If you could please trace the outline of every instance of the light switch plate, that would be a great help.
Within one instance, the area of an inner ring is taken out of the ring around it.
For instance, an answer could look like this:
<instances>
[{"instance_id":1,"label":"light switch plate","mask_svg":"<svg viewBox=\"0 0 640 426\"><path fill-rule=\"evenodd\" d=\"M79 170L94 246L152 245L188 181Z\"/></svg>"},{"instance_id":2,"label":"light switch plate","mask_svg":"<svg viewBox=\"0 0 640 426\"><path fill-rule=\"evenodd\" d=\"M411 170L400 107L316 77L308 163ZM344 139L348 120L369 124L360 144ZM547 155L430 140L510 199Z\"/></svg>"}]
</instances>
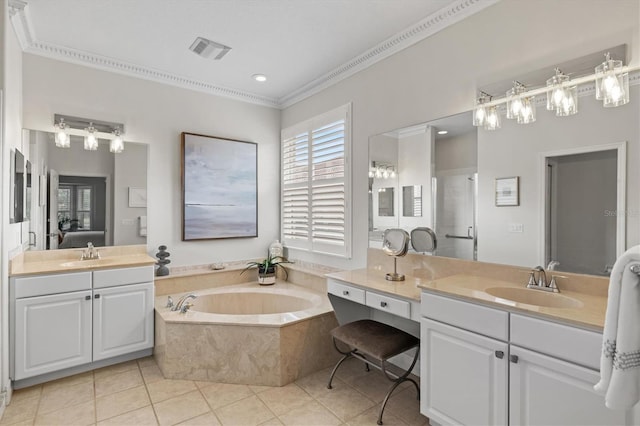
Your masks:
<instances>
[{"instance_id":1,"label":"light switch plate","mask_svg":"<svg viewBox=\"0 0 640 426\"><path fill-rule=\"evenodd\" d=\"M510 223L508 227L508 231L512 233L523 233L523 224L519 223Z\"/></svg>"}]
</instances>

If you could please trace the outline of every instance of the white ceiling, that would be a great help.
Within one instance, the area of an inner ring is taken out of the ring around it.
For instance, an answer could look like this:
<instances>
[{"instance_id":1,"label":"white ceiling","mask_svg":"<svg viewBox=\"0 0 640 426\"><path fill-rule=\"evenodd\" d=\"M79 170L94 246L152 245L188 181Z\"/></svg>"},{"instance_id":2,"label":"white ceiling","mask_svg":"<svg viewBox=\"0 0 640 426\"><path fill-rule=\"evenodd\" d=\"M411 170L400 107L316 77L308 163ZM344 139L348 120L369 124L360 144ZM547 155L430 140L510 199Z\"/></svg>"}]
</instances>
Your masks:
<instances>
[{"instance_id":1,"label":"white ceiling","mask_svg":"<svg viewBox=\"0 0 640 426\"><path fill-rule=\"evenodd\" d=\"M229 96L280 107L304 97L357 71L492 4L498 0L198 0L9 0L18 19L13 19L14 26L25 51L125 73ZM233 49L220 61L207 60L187 50L198 35L229 46ZM267 83L259 83L251 78L256 72L268 76ZM407 29L414 37L409 44L405 39Z\"/></svg>"}]
</instances>

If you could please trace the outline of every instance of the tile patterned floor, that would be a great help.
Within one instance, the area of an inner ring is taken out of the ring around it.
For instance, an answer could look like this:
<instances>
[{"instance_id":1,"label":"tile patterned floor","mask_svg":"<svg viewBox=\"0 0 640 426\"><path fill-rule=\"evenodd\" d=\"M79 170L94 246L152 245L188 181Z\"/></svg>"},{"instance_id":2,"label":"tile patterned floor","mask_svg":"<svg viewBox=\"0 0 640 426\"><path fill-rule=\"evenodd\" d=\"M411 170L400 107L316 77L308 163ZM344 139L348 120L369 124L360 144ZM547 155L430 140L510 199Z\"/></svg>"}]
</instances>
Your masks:
<instances>
[{"instance_id":1,"label":"tile patterned floor","mask_svg":"<svg viewBox=\"0 0 640 426\"><path fill-rule=\"evenodd\" d=\"M124 363L15 391L11 402L0 421L0 425L247 425L376 425L379 406L390 384L379 371L366 372L362 364L354 359L345 362L335 377L332 391L325 387L331 369L322 370L283 387L252 386L181 380L166 380L152 357ZM428 425L428 419L420 414L415 389L408 383L403 383L394 393L387 406L383 420L385 425Z\"/></svg>"}]
</instances>

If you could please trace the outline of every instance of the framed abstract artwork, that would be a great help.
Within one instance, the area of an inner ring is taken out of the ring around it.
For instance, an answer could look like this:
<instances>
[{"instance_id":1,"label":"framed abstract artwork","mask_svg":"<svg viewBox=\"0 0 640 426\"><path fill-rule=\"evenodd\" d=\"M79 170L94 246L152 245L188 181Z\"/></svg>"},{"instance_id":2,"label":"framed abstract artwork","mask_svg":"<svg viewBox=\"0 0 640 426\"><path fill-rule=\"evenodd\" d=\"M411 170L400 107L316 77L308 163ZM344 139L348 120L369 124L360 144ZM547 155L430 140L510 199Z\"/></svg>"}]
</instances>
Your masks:
<instances>
[{"instance_id":1,"label":"framed abstract artwork","mask_svg":"<svg viewBox=\"0 0 640 426\"><path fill-rule=\"evenodd\" d=\"M183 132L181 138L182 180L182 241L216 239L257 237L257 143L247 142Z\"/></svg>"}]
</instances>

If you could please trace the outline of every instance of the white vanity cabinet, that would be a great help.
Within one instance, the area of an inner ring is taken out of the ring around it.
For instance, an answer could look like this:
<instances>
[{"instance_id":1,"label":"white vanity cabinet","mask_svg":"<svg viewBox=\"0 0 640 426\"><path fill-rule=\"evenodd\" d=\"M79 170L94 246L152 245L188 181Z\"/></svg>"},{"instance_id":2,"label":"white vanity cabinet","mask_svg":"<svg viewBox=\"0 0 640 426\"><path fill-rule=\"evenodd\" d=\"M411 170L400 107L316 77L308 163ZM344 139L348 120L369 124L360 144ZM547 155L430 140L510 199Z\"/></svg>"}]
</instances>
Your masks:
<instances>
[{"instance_id":1,"label":"white vanity cabinet","mask_svg":"<svg viewBox=\"0 0 640 426\"><path fill-rule=\"evenodd\" d=\"M17 381L32 378L81 366L91 367L93 363L145 350L151 351L153 344L153 266L58 274L11 277L10 282L10 306L11 330L10 337L13 349L11 360L12 380Z\"/></svg>"},{"instance_id":2,"label":"white vanity cabinet","mask_svg":"<svg viewBox=\"0 0 640 426\"><path fill-rule=\"evenodd\" d=\"M640 421L638 406L628 411L609 410L605 406L603 397L595 393L592 386L599 380L598 363L602 336L598 333L440 296L425 292L422 297L421 344L421 383L422 387L421 412L438 424L537 425L635 425Z\"/></svg>"}]
</instances>

